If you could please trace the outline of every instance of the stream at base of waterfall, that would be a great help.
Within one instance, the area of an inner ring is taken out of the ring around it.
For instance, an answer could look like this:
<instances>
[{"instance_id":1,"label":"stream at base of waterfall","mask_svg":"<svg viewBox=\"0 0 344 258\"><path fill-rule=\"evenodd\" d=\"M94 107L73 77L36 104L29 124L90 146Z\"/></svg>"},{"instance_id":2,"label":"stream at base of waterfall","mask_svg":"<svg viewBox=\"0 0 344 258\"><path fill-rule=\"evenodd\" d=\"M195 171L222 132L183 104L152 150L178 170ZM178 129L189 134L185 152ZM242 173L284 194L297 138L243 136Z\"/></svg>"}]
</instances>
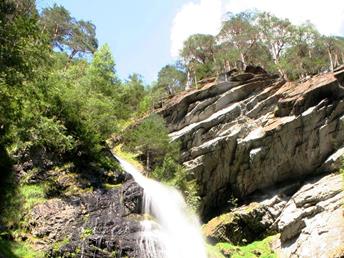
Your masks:
<instances>
[{"instance_id":1,"label":"stream at base of waterfall","mask_svg":"<svg viewBox=\"0 0 344 258\"><path fill-rule=\"evenodd\" d=\"M198 217L188 208L183 197L180 192L173 188L143 176L135 167L126 161L116 156L124 170L128 173L132 175L134 179L144 190L143 205L143 212L150 217L141 222L142 228L142 232L138 239L140 250L144 258L207 258L204 239L201 233L200 225Z\"/></svg>"}]
</instances>

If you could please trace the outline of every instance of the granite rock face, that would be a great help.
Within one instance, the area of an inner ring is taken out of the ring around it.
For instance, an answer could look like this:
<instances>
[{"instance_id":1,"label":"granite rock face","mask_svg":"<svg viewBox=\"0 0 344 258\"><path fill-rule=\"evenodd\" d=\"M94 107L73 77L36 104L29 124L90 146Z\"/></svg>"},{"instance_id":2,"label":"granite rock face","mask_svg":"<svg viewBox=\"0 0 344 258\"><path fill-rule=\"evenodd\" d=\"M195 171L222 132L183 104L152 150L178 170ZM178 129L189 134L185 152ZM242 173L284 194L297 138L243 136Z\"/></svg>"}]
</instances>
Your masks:
<instances>
[{"instance_id":1,"label":"granite rock face","mask_svg":"<svg viewBox=\"0 0 344 258\"><path fill-rule=\"evenodd\" d=\"M343 257L344 253L343 245L344 241L344 229L343 204L344 194L342 189L344 182L342 175L338 174L330 174L323 177L317 177L302 183L299 182L276 189L254 197L251 203L235 209L230 212L214 218L203 226L203 232L210 242L230 242L234 244L245 244L272 234L279 234L272 246L278 256L284 258L295 257L313 258L311 257Z\"/></svg>"},{"instance_id":2,"label":"granite rock face","mask_svg":"<svg viewBox=\"0 0 344 258\"><path fill-rule=\"evenodd\" d=\"M141 212L142 190L134 181L130 180L116 189L104 191L95 191L87 194L83 194L79 197L72 197L64 199L56 198L35 206L29 216L29 228L33 236L37 239L35 244L36 248L44 250L48 257L140 257L137 241L138 235L142 229L139 222L141 218Z\"/></svg>"},{"instance_id":3,"label":"granite rock face","mask_svg":"<svg viewBox=\"0 0 344 258\"><path fill-rule=\"evenodd\" d=\"M281 234L279 242L280 246L276 246L281 257L303 257L307 258L316 257L344 257L344 214L343 205L344 195L343 190L344 181L342 175L334 174L319 178L313 179L302 186L292 197L285 206L276 222L277 229Z\"/></svg>"},{"instance_id":4,"label":"granite rock face","mask_svg":"<svg viewBox=\"0 0 344 258\"><path fill-rule=\"evenodd\" d=\"M181 142L183 163L187 168L191 177L196 178L199 184L202 201L201 208L203 219L207 220L215 216L225 206L232 195L242 199L256 191L287 181L291 181L335 170L339 164L340 150L344 145L344 69L315 76L304 82L287 82L274 75L266 73L257 74L245 73L241 75L231 75L227 81L209 84L200 89L187 92L174 98L165 107L157 112L165 118L172 139Z\"/></svg>"}]
</instances>

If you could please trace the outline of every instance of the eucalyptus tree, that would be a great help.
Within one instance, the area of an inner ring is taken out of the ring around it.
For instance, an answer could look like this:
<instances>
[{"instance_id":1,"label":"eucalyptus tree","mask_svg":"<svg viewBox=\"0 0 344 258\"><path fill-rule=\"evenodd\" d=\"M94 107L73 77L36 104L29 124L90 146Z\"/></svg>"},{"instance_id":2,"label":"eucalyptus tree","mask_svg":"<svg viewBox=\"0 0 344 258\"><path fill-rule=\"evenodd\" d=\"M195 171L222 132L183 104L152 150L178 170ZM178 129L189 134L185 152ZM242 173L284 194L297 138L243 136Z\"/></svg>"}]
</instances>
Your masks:
<instances>
[{"instance_id":1,"label":"eucalyptus tree","mask_svg":"<svg viewBox=\"0 0 344 258\"><path fill-rule=\"evenodd\" d=\"M244 67L248 64L249 58L249 52L256 44L258 40L258 30L254 23L255 14L250 12L243 12L236 14L228 13L227 16L222 25L222 27L217 37L220 42L224 42L231 46L226 52L231 52L231 56L236 60L231 60L233 61L240 60Z\"/></svg>"},{"instance_id":2,"label":"eucalyptus tree","mask_svg":"<svg viewBox=\"0 0 344 258\"><path fill-rule=\"evenodd\" d=\"M322 38L322 42L326 50L328 57L330 69L332 70L341 63L344 63L344 38L342 37L328 36L323 36Z\"/></svg>"},{"instance_id":3,"label":"eucalyptus tree","mask_svg":"<svg viewBox=\"0 0 344 258\"><path fill-rule=\"evenodd\" d=\"M216 49L216 41L215 37L211 35L200 34L196 34L189 37L184 43L184 45L180 53L181 56L186 65L188 71L192 76L195 83L197 84L197 81L202 79L213 74L214 70L215 55Z\"/></svg>"},{"instance_id":4,"label":"eucalyptus tree","mask_svg":"<svg viewBox=\"0 0 344 258\"><path fill-rule=\"evenodd\" d=\"M287 74L290 79L295 79L319 72L326 64L324 53L324 51L321 51L322 46L319 45L321 37L314 25L309 22L307 22L299 26L295 26L294 32L289 42L289 46L283 54L281 61L281 65L283 69Z\"/></svg>"},{"instance_id":5,"label":"eucalyptus tree","mask_svg":"<svg viewBox=\"0 0 344 258\"><path fill-rule=\"evenodd\" d=\"M277 68L281 75L286 75L282 68L280 64L280 60L286 49L290 47L292 38L295 31L295 28L288 19L281 19L267 12L263 12L258 14L257 19L257 23L259 31L259 37L261 41L268 49L271 54L273 61L277 67Z\"/></svg>"}]
</instances>

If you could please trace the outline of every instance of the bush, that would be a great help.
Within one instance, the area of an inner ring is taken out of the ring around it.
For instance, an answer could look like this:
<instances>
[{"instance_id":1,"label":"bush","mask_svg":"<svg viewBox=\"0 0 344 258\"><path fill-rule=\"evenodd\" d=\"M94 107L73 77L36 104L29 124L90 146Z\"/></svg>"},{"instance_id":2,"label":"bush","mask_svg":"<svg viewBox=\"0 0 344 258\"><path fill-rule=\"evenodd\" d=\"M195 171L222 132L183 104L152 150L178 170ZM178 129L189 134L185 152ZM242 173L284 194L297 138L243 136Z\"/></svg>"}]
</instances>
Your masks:
<instances>
[{"instance_id":1,"label":"bush","mask_svg":"<svg viewBox=\"0 0 344 258\"><path fill-rule=\"evenodd\" d=\"M137 126L131 130L127 131L124 136L124 140L128 149L133 152L138 152L144 156L146 160L146 164L147 170L149 170L157 165L161 164L165 156L169 153L170 155L177 156L179 151L178 143L170 142L170 139L168 135L168 131L165 125L165 121L160 116L156 114L152 114L141 123Z\"/></svg>"},{"instance_id":2,"label":"bush","mask_svg":"<svg viewBox=\"0 0 344 258\"><path fill-rule=\"evenodd\" d=\"M191 180L187 178L187 173L184 167L177 162L174 158L168 155L164 159L162 165L155 168L151 175L155 180L161 181L178 189L184 194L188 206L194 210L198 210L200 202L200 198L198 195L198 186L195 180Z\"/></svg>"}]
</instances>

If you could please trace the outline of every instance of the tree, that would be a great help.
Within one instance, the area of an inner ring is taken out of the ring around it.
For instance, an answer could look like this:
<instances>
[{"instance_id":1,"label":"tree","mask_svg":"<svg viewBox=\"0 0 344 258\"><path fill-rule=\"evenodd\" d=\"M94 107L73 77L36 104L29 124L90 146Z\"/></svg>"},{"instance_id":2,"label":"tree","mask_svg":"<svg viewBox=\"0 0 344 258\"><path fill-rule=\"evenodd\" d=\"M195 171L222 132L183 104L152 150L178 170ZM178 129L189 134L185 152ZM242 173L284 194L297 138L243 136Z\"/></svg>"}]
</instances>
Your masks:
<instances>
[{"instance_id":1,"label":"tree","mask_svg":"<svg viewBox=\"0 0 344 258\"><path fill-rule=\"evenodd\" d=\"M165 66L159 71L158 76L157 87L164 89L168 94L173 96L176 92L184 89L185 88L186 78L186 74L177 64L175 65L167 65Z\"/></svg>"},{"instance_id":2,"label":"tree","mask_svg":"<svg viewBox=\"0 0 344 258\"><path fill-rule=\"evenodd\" d=\"M308 75L314 74L320 72L323 67L326 66L326 54L323 49L323 47L319 45L321 37L319 33L316 29L313 24L308 22L299 26L295 26L295 30L291 39L289 48L287 48L285 52L281 58L281 65L282 69L286 72L288 79L292 79L292 80L305 77Z\"/></svg>"},{"instance_id":3,"label":"tree","mask_svg":"<svg viewBox=\"0 0 344 258\"><path fill-rule=\"evenodd\" d=\"M280 59L284 52L286 48L290 46L290 44L294 31L294 27L288 19L281 19L269 13L265 12L259 14L257 19L258 23L258 29L260 33L259 37L263 44L265 44L269 50L272 56L274 62L281 75L285 75L284 71L280 68Z\"/></svg>"},{"instance_id":4,"label":"tree","mask_svg":"<svg viewBox=\"0 0 344 258\"><path fill-rule=\"evenodd\" d=\"M22 108L23 100L27 92L33 89L27 86L27 82L23 88L25 82L34 78L37 71L40 67L44 65L46 56L48 49L46 48L44 40L40 38L39 28L37 25L37 14L34 1L28 0L22 0L14 1L10 0L0 1L0 82L0 145L8 144L10 140L8 136L9 131L22 116Z\"/></svg>"},{"instance_id":5,"label":"tree","mask_svg":"<svg viewBox=\"0 0 344 258\"><path fill-rule=\"evenodd\" d=\"M340 37L328 36L330 37L324 36L322 38L322 42L325 47L328 56L331 72L334 68L340 64L340 58L343 64L344 62L344 38Z\"/></svg>"},{"instance_id":6,"label":"tree","mask_svg":"<svg viewBox=\"0 0 344 258\"><path fill-rule=\"evenodd\" d=\"M94 53L98 47L98 42L96 38L95 25L88 21L84 21L82 20L78 21L70 15L69 11L62 6L55 5L49 8L45 8L42 12L40 19L41 26L42 26L44 31L48 33L52 46L57 48L61 51L65 51L69 54L69 58L71 59L78 54L83 55L83 54Z\"/></svg>"},{"instance_id":7,"label":"tree","mask_svg":"<svg viewBox=\"0 0 344 258\"><path fill-rule=\"evenodd\" d=\"M166 153L170 152L171 154L176 148L176 143L170 143L170 139L168 135L168 131L166 127L163 118L155 114L153 114L147 118L135 128L126 132L125 137L126 146L130 149L135 151L141 152L146 159L146 164L147 170L150 170L152 165L157 162L161 162Z\"/></svg>"},{"instance_id":8,"label":"tree","mask_svg":"<svg viewBox=\"0 0 344 258\"><path fill-rule=\"evenodd\" d=\"M121 97L122 108L126 110L128 114L132 114L137 112L139 109L140 102L141 102L146 94L142 76L134 73L129 76L128 80L124 83L123 82Z\"/></svg>"},{"instance_id":9,"label":"tree","mask_svg":"<svg viewBox=\"0 0 344 258\"><path fill-rule=\"evenodd\" d=\"M227 16L228 18L223 22L222 27L217 37L220 42L226 42L233 47L228 51L232 50L233 54L231 55L237 56L234 61L240 59L244 67L247 65L249 56L248 54L250 49L254 47L257 42L258 38L258 31L255 25L253 24L254 16L252 13L246 12L242 12L237 14L228 13Z\"/></svg>"},{"instance_id":10,"label":"tree","mask_svg":"<svg viewBox=\"0 0 344 258\"><path fill-rule=\"evenodd\" d=\"M214 61L216 46L216 40L212 35L196 34L189 37L184 43L183 49L181 50L180 54L184 61L187 67L189 73L191 73L194 79L194 81L197 85L197 81L211 75L214 69Z\"/></svg>"},{"instance_id":11,"label":"tree","mask_svg":"<svg viewBox=\"0 0 344 258\"><path fill-rule=\"evenodd\" d=\"M95 52L94 56L88 69L88 74L90 81L90 87L94 90L103 94L106 96L110 96L114 97L119 92L116 88L119 84L119 80L117 77L115 67L115 62L108 44L104 44L99 50Z\"/></svg>"}]
</instances>

